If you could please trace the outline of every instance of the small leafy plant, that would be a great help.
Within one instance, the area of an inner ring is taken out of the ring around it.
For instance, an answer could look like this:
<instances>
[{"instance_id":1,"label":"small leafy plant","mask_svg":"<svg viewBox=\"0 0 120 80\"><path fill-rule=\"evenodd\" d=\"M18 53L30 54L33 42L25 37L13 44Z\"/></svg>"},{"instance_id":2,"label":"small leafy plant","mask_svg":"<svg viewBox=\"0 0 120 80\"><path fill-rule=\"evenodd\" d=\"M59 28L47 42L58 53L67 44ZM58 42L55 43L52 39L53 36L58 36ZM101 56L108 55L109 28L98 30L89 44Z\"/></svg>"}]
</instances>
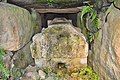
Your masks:
<instances>
[{"instance_id":1,"label":"small leafy plant","mask_svg":"<svg viewBox=\"0 0 120 80\"><path fill-rule=\"evenodd\" d=\"M6 67L3 61L3 56L4 58L5 53L3 49L0 49L0 71L2 75L1 75L3 80L7 80L8 76L9 78L9 73L10 73L8 69Z\"/></svg>"},{"instance_id":2,"label":"small leafy plant","mask_svg":"<svg viewBox=\"0 0 120 80\"><path fill-rule=\"evenodd\" d=\"M47 3L48 5L52 5L54 2L54 0L47 0Z\"/></svg>"},{"instance_id":3,"label":"small leafy plant","mask_svg":"<svg viewBox=\"0 0 120 80\"><path fill-rule=\"evenodd\" d=\"M93 71L91 67L87 67L82 69L81 69L79 73L79 77L83 78L81 79L84 80L100 80L98 75Z\"/></svg>"},{"instance_id":4,"label":"small leafy plant","mask_svg":"<svg viewBox=\"0 0 120 80\"><path fill-rule=\"evenodd\" d=\"M88 33L87 32L87 37L90 44L94 39L95 37L95 33L97 33L100 28L99 29L100 23L100 21L97 14L97 11L93 9L93 8L89 6L85 6L85 8L84 6L81 14L81 22L83 27L85 27ZM84 23L84 21L85 21L85 22ZM87 23L87 21L88 21L88 22Z\"/></svg>"}]
</instances>

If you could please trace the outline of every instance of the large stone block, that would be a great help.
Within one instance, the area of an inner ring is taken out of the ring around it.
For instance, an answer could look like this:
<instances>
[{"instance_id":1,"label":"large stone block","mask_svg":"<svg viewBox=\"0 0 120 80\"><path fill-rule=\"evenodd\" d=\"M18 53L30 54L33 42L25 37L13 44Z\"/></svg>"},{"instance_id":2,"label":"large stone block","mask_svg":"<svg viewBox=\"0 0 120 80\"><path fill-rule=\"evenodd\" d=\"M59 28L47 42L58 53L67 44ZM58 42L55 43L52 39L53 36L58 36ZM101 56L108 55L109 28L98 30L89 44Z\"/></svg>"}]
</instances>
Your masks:
<instances>
[{"instance_id":1,"label":"large stone block","mask_svg":"<svg viewBox=\"0 0 120 80\"><path fill-rule=\"evenodd\" d=\"M78 69L87 65L88 45L85 39L85 38L82 33L78 32L70 23L63 22L62 20L58 19L58 20L56 19L58 23L53 22L53 24L48 26L49 27L45 29L40 33L36 34L33 38L33 43L31 44L31 48L32 56L35 60L35 62L38 67L42 67L50 65L50 66L54 67L62 63L63 64L67 65L67 68L71 70ZM62 23L59 22L62 21ZM59 20L61 21L58 21Z\"/></svg>"},{"instance_id":2,"label":"large stone block","mask_svg":"<svg viewBox=\"0 0 120 80\"><path fill-rule=\"evenodd\" d=\"M0 1L0 31L1 29L0 34L0 47L4 48L5 50L14 51L18 50L24 46L27 42L29 42L33 34L33 29L31 17L30 13L25 9L18 7L17 6L5 3L1 3Z\"/></svg>"},{"instance_id":3,"label":"large stone block","mask_svg":"<svg viewBox=\"0 0 120 80\"><path fill-rule=\"evenodd\" d=\"M93 46L94 47L93 52L89 57L90 60L93 65L94 70L98 73L99 73L99 74L101 78L101 80L120 80L120 10L116 8L112 5L111 5L109 9L110 11L110 13L105 16L106 20L106 22L103 22L100 32L100 33L97 39L96 38Z\"/></svg>"}]
</instances>

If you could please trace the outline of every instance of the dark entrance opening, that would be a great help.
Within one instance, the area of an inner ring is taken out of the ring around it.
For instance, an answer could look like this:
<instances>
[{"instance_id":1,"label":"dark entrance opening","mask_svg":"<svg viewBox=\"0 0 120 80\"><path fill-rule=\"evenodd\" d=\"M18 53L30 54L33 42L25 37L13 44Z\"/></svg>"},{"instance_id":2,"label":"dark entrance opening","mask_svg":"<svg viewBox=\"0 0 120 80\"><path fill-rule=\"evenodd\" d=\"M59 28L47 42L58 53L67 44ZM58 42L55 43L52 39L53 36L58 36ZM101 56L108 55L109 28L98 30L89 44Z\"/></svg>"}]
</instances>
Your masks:
<instances>
[{"instance_id":1,"label":"dark entrance opening","mask_svg":"<svg viewBox=\"0 0 120 80\"><path fill-rule=\"evenodd\" d=\"M66 19L71 21L74 27L75 26L76 28L77 24L77 13L43 13L45 14L41 14L41 15L42 28L47 28L48 26L48 20L53 20L55 18L66 18Z\"/></svg>"}]
</instances>

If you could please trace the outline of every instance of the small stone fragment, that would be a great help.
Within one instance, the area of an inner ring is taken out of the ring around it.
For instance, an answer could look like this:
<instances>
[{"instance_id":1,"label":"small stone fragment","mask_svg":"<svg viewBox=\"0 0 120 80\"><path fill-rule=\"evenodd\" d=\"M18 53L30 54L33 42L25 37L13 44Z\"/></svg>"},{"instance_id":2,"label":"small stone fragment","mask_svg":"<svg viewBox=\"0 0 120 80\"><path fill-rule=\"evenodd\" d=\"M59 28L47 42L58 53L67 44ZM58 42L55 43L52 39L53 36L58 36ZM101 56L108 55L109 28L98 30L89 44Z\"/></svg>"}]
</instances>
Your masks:
<instances>
[{"instance_id":1,"label":"small stone fragment","mask_svg":"<svg viewBox=\"0 0 120 80\"><path fill-rule=\"evenodd\" d=\"M45 79L46 74L44 74L46 73L41 70L38 71L40 78L41 79Z\"/></svg>"}]
</instances>

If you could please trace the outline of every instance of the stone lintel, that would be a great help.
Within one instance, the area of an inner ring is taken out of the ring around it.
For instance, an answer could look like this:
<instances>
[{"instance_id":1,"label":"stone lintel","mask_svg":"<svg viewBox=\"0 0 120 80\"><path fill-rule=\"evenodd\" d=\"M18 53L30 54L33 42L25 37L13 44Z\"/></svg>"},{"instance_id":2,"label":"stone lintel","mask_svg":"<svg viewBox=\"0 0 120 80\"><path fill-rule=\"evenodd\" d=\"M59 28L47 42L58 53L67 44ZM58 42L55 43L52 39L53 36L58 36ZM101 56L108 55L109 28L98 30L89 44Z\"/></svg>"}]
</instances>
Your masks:
<instances>
[{"instance_id":1,"label":"stone lintel","mask_svg":"<svg viewBox=\"0 0 120 80\"><path fill-rule=\"evenodd\" d=\"M78 7L74 8L64 8L60 9L54 8L48 8L42 9L44 8L40 9L35 9L36 11L42 14L47 13L77 13L81 11L82 9L82 7Z\"/></svg>"}]
</instances>

